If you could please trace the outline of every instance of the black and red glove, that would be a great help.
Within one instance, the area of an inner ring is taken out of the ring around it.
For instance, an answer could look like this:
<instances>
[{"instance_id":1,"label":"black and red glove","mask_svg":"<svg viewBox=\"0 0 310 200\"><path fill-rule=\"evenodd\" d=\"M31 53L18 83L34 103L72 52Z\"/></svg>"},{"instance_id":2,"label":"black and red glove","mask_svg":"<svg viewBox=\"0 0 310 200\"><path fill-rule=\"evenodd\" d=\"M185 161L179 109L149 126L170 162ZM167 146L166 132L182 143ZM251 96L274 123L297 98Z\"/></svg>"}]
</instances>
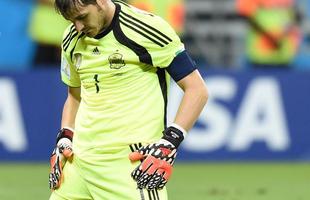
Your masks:
<instances>
[{"instance_id":1,"label":"black and red glove","mask_svg":"<svg viewBox=\"0 0 310 200\"><path fill-rule=\"evenodd\" d=\"M71 157L73 154L72 148L73 130L69 128L64 128L59 131L56 141L56 146L53 151L50 160L50 164L49 185L50 189L57 189L60 185L61 184L63 175L62 172L63 167L67 159Z\"/></svg>"},{"instance_id":2,"label":"black and red glove","mask_svg":"<svg viewBox=\"0 0 310 200\"><path fill-rule=\"evenodd\" d=\"M132 178L136 181L139 189L146 188L147 190L160 189L164 187L172 173L173 166L176 156L178 147L183 140L186 132L182 128L182 132L180 129L173 126L170 126L163 131L163 137L159 141L142 147L138 150L134 152L129 155L129 159L133 162L141 160L141 164L131 173Z\"/></svg>"}]
</instances>

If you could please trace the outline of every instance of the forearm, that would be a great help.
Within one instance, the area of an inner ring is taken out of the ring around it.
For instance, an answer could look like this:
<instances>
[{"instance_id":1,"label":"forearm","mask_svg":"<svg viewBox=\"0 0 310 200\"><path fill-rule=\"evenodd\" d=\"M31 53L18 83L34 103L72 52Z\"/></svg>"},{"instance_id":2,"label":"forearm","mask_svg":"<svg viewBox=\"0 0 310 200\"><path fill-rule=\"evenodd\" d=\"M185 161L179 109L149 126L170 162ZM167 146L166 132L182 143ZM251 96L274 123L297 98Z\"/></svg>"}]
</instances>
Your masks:
<instances>
[{"instance_id":1,"label":"forearm","mask_svg":"<svg viewBox=\"0 0 310 200\"><path fill-rule=\"evenodd\" d=\"M74 129L75 125L75 120L76 114L78 110L80 102L79 91L76 89L69 88L68 96L64 105L63 110L61 124L62 129L63 127L67 127L72 128Z\"/></svg>"},{"instance_id":2,"label":"forearm","mask_svg":"<svg viewBox=\"0 0 310 200\"><path fill-rule=\"evenodd\" d=\"M80 88L74 88L68 87L68 96L64 104L61 125L61 129L58 133L56 139L56 146L51 156L50 162L51 168L49 176L49 181L50 189L54 190L55 189L59 188L62 181L62 170L65 163L67 159L73 155L72 144L73 137L74 131L73 132L75 117L79 106L80 100Z\"/></svg>"},{"instance_id":3,"label":"forearm","mask_svg":"<svg viewBox=\"0 0 310 200\"><path fill-rule=\"evenodd\" d=\"M187 131L189 131L192 127L199 116L201 112L207 101L207 93L204 91L199 91L199 89L192 88L185 92L177 112L174 122L183 128Z\"/></svg>"},{"instance_id":4,"label":"forearm","mask_svg":"<svg viewBox=\"0 0 310 200\"><path fill-rule=\"evenodd\" d=\"M200 76L198 72L194 72L194 74L188 76L192 76L195 77L196 75L196 78L191 80L189 85L188 83L185 87L183 82L178 83L181 88L183 89L184 93L183 97L178 109L177 113L175 117L174 123L180 126L186 130L187 132L191 129L195 122L198 118L201 112L207 101L208 97L208 92L203 80Z\"/></svg>"}]
</instances>

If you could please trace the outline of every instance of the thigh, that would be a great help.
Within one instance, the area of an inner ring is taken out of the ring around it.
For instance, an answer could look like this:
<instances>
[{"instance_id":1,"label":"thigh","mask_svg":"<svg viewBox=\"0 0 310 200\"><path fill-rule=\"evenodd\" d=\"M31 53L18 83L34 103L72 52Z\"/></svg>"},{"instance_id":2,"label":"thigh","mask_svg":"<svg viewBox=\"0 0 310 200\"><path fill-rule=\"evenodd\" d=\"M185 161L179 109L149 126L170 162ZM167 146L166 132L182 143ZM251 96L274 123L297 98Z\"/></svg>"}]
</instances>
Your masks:
<instances>
[{"instance_id":1,"label":"thigh","mask_svg":"<svg viewBox=\"0 0 310 200\"><path fill-rule=\"evenodd\" d=\"M59 188L53 191L50 197L50 200L92 200L92 198L86 184L84 180L80 174L75 163L75 159L73 158L72 162L67 161L64 167L63 172L63 177L61 185Z\"/></svg>"},{"instance_id":2,"label":"thigh","mask_svg":"<svg viewBox=\"0 0 310 200\"><path fill-rule=\"evenodd\" d=\"M87 186L94 200L115 200L113 199L122 200L167 200L167 193L165 188L161 190L154 190L150 191L137 189L136 183L131 177L131 173L141 162L132 163L129 161L128 156L131 151L129 147L124 147L121 151L117 152L113 152L115 157L104 160L98 161L99 162L91 161L92 165L89 165L90 162L84 162L82 161L77 163L83 165L79 168L84 169L82 173L87 183ZM105 155L101 155L101 158L106 157Z\"/></svg>"}]
</instances>

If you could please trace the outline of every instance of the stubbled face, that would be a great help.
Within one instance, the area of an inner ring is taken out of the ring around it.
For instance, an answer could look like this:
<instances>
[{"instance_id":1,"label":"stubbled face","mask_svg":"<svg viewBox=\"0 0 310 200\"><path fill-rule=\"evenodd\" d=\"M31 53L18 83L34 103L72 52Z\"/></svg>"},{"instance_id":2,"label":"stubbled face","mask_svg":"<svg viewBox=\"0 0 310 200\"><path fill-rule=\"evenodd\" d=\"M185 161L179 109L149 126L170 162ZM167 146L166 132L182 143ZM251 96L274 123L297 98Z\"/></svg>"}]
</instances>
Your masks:
<instances>
[{"instance_id":1,"label":"stubbled face","mask_svg":"<svg viewBox=\"0 0 310 200\"><path fill-rule=\"evenodd\" d=\"M82 32L86 34L89 37L94 37L103 30L107 26L107 22L106 17L107 19L105 8L103 8L98 5L97 5L89 4L91 5L81 6L77 7L76 9L71 12L70 17L68 17L68 20L72 21L74 24L78 32Z\"/></svg>"}]
</instances>

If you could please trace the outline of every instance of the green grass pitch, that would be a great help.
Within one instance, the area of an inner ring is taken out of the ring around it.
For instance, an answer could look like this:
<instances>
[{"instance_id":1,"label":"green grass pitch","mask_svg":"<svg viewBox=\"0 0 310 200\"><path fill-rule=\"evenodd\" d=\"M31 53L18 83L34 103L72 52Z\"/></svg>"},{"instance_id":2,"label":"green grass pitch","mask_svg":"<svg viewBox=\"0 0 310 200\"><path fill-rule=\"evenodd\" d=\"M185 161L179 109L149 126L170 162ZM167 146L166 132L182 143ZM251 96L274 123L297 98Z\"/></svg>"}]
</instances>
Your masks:
<instances>
[{"instance_id":1,"label":"green grass pitch","mask_svg":"<svg viewBox=\"0 0 310 200\"><path fill-rule=\"evenodd\" d=\"M178 162L175 166L174 172L171 179L168 184L169 194L170 200L310 200L310 163L194 163L188 164ZM32 164L16 163L0 163L0 200L41 200L48 199L49 195L48 183L47 182L49 168L47 164L31 163Z\"/></svg>"}]
</instances>

